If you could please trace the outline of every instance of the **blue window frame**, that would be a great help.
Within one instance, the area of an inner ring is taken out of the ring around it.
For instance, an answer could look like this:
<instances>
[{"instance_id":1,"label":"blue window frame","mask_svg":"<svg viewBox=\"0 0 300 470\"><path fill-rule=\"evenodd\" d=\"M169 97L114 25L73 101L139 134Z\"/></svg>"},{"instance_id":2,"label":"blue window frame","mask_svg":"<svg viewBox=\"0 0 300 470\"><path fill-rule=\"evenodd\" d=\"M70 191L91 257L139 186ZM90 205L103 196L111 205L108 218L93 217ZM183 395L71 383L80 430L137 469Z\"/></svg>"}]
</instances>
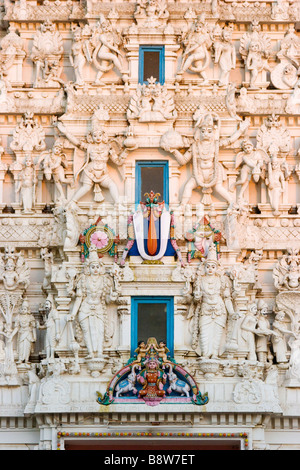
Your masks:
<instances>
[{"instance_id":1,"label":"blue window frame","mask_svg":"<svg viewBox=\"0 0 300 470\"><path fill-rule=\"evenodd\" d=\"M165 81L165 46L140 46L139 51L139 83L141 84L146 83L149 78L154 77L157 81L163 85Z\"/></svg>"},{"instance_id":2,"label":"blue window frame","mask_svg":"<svg viewBox=\"0 0 300 470\"><path fill-rule=\"evenodd\" d=\"M172 357L174 353L174 298L170 296L137 296L131 298L131 355L132 357L140 339L146 342L151 337L156 337L157 341L165 340L170 351Z\"/></svg>"},{"instance_id":3,"label":"blue window frame","mask_svg":"<svg viewBox=\"0 0 300 470\"><path fill-rule=\"evenodd\" d=\"M170 204L169 203L169 166L168 161L136 161L136 168L135 179L136 183L135 188L135 203L138 205L140 201L144 201L144 194L152 190L161 194L160 200L161 202L164 200L166 205Z\"/></svg>"}]
</instances>

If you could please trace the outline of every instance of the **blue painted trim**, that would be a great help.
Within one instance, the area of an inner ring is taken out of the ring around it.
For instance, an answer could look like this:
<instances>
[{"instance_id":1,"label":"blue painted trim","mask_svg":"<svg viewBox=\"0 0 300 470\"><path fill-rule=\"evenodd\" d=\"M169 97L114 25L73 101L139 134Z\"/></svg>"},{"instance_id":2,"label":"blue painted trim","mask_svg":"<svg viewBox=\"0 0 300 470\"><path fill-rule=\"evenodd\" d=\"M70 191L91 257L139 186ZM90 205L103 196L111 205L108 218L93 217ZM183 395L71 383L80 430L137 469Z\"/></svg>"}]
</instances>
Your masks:
<instances>
[{"instance_id":1,"label":"blue painted trim","mask_svg":"<svg viewBox=\"0 0 300 470\"><path fill-rule=\"evenodd\" d=\"M135 199L136 207L140 203L141 183L141 168L146 167L163 167L164 171L164 200L166 205L169 205L169 161L149 161L143 160L145 161L136 161L135 178Z\"/></svg>"},{"instance_id":2,"label":"blue painted trim","mask_svg":"<svg viewBox=\"0 0 300 470\"><path fill-rule=\"evenodd\" d=\"M139 51L139 82L140 84L147 83L147 81L144 81L144 52L146 51L155 52L159 52L159 77L153 77L157 79L159 83L163 85L165 82L165 46L153 46L149 45L147 46L140 46ZM146 78L150 78L152 77L148 77Z\"/></svg>"},{"instance_id":3,"label":"blue painted trim","mask_svg":"<svg viewBox=\"0 0 300 470\"><path fill-rule=\"evenodd\" d=\"M142 303L159 303L166 304L167 310L167 347L169 348L172 358L174 354L174 297L168 296L137 296L131 298L131 355L132 357L137 346L138 319L138 305ZM161 338L157 338L158 342ZM145 338L146 341L148 338Z\"/></svg>"}]
</instances>

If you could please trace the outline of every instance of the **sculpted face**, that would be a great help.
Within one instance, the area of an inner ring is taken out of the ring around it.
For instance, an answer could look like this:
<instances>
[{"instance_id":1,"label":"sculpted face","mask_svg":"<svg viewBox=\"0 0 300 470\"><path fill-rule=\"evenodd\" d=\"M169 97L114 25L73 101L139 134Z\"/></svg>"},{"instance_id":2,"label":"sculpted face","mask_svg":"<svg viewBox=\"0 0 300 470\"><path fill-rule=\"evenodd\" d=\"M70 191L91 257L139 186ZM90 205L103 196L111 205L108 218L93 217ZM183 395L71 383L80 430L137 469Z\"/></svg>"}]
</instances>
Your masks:
<instances>
[{"instance_id":1,"label":"sculpted face","mask_svg":"<svg viewBox=\"0 0 300 470\"><path fill-rule=\"evenodd\" d=\"M200 129L200 140L208 140L208 141L212 140L213 136L213 131L214 131L212 126L206 125L208 126L202 126Z\"/></svg>"},{"instance_id":2,"label":"sculpted face","mask_svg":"<svg viewBox=\"0 0 300 470\"><path fill-rule=\"evenodd\" d=\"M205 265L205 273L208 275L214 275L216 273L217 269L217 264L214 262L207 261Z\"/></svg>"},{"instance_id":3,"label":"sculpted face","mask_svg":"<svg viewBox=\"0 0 300 470\"><path fill-rule=\"evenodd\" d=\"M91 263L89 267L91 275L96 275L100 274L101 270L101 268L100 263L94 262L92 263Z\"/></svg>"}]
</instances>

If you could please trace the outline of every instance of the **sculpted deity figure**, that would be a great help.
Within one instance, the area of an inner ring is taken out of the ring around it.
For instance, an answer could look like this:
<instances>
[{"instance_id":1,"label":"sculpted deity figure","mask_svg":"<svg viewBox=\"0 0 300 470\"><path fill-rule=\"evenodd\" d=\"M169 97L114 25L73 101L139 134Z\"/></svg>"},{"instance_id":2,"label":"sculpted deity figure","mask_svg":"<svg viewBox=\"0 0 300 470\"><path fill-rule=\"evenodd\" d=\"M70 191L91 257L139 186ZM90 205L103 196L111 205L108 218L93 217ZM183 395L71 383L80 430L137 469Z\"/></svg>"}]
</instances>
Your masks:
<instances>
[{"instance_id":1,"label":"sculpted deity figure","mask_svg":"<svg viewBox=\"0 0 300 470\"><path fill-rule=\"evenodd\" d=\"M270 149L273 154L268 164L268 168L266 182L267 187L271 206L273 210L274 216L280 215L279 209L282 196L286 188L286 182L290 176L291 172L287 166L286 162L281 162L277 157L278 150L275 146L274 150Z\"/></svg>"},{"instance_id":2,"label":"sculpted deity figure","mask_svg":"<svg viewBox=\"0 0 300 470\"><path fill-rule=\"evenodd\" d=\"M246 315L241 323L242 337L246 343L247 353L247 359L250 361L257 361L256 349L255 338L257 323L257 317L258 311L256 302L252 302L248 307Z\"/></svg>"},{"instance_id":3,"label":"sculpted deity figure","mask_svg":"<svg viewBox=\"0 0 300 470\"><path fill-rule=\"evenodd\" d=\"M267 317L268 311L268 305L261 299L257 303L258 311L257 323L256 336L256 350L259 362L267 362L269 350L268 338L274 336L278 336L275 330L271 330L270 323Z\"/></svg>"},{"instance_id":4,"label":"sculpted deity figure","mask_svg":"<svg viewBox=\"0 0 300 470\"><path fill-rule=\"evenodd\" d=\"M261 149L256 149L249 139L241 141L241 152L237 153L235 167L237 169L241 167L239 178L232 186L241 188L237 197L238 202L243 202L245 199L245 193L247 189L252 178L256 184L262 176L263 178L263 172L265 165L269 160L267 153Z\"/></svg>"},{"instance_id":5,"label":"sculpted deity figure","mask_svg":"<svg viewBox=\"0 0 300 470\"><path fill-rule=\"evenodd\" d=\"M298 291L300 288L300 270L299 249L288 249L286 254L281 257L278 261L273 271L273 275L275 287L280 291Z\"/></svg>"},{"instance_id":6,"label":"sculpted deity figure","mask_svg":"<svg viewBox=\"0 0 300 470\"><path fill-rule=\"evenodd\" d=\"M182 44L185 49L183 53L181 67L176 77L177 82L180 82L185 71L189 70L198 73L202 80L201 85L205 85L209 83L206 72L209 62L209 54L208 50L212 47L212 41L209 32L208 25L205 21L205 16L203 15L197 19L189 31L182 36Z\"/></svg>"},{"instance_id":7,"label":"sculpted deity figure","mask_svg":"<svg viewBox=\"0 0 300 470\"><path fill-rule=\"evenodd\" d=\"M236 68L236 53L234 45L232 42L232 37L233 25L226 25L220 30L219 26L216 27L213 33L214 63L219 65L221 71L219 80L218 85L221 87L229 85L230 71Z\"/></svg>"},{"instance_id":8,"label":"sculpted deity figure","mask_svg":"<svg viewBox=\"0 0 300 470\"><path fill-rule=\"evenodd\" d=\"M72 180L65 177L65 170L68 166L68 162L66 156L63 152L63 144L57 140L50 151L42 152L37 162L37 166L41 165L45 176L48 181L54 180L55 187L57 190L59 196L58 199L62 201L66 200L62 184L72 184Z\"/></svg>"},{"instance_id":9,"label":"sculpted deity figure","mask_svg":"<svg viewBox=\"0 0 300 470\"><path fill-rule=\"evenodd\" d=\"M257 142L257 148L263 149L268 152L272 145L272 149L278 149L278 153L283 154L288 154L291 148L291 136L288 128L283 125L280 121L280 118L273 113L267 117L262 125L258 130L256 138Z\"/></svg>"},{"instance_id":10,"label":"sculpted deity figure","mask_svg":"<svg viewBox=\"0 0 300 470\"><path fill-rule=\"evenodd\" d=\"M84 341L88 351L87 359L99 358L103 358L103 349L105 337L106 311L106 302L116 300L116 293L113 289L113 281L111 277L105 274L105 268L103 264L99 259L96 249L91 249L89 256L86 260L83 274L79 276L75 286L75 300L68 319L69 321L73 321L77 315L80 326L82 330Z\"/></svg>"},{"instance_id":11,"label":"sculpted deity figure","mask_svg":"<svg viewBox=\"0 0 300 470\"><path fill-rule=\"evenodd\" d=\"M42 325L38 323L38 328L42 330L42 328L46 330L45 340L45 344L46 356L48 360L54 359L55 350L57 345L57 343L60 339L60 332L59 319L58 312L55 306L53 295L49 294L46 300L44 305L45 317L44 322Z\"/></svg>"},{"instance_id":12,"label":"sculpted deity figure","mask_svg":"<svg viewBox=\"0 0 300 470\"><path fill-rule=\"evenodd\" d=\"M273 350L276 358L276 362L280 364L281 363L288 363L287 350L287 341L286 336L292 336L292 331L287 329L285 319L285 311L278 311L276 314L275 319L273 323L273 331L278 334L272 336L272 340Z\"/></svg>"},{"instance_id":13,"label":"sculpted deity figure","mask_svg":"<svg viewBox=\"0 0 300 470\"><path fill-rule=\"evenodd\" d=\"M23 166L23 170L19 173L18 178L16 185L16 196L20 193L20 197L23 208L23 213L28 214L32 213L35 202L35 190L37 182L36 168L33 161L31 156L27 155L25 158L25 162Z\"/></svg>"},{"instance_id":14,"label":"sculpted deity figure","mask_svg":"<svg viewBox=\"0 0 300 470\"><path fill-rule=\"evenodd\" d=\"M167 4L165 0L138 0L134 16L138 23L145 27L153 28L165 25L169 17L169 13L167 9Z\"/></svg>"},{"instance_id":15,"label":"sculpted deity figure","mask_svg":"<svg viewBox=\"0 0 300 470\"><path fill-rule=\"evenodd\" d=\"M83 72L85 64L91 59L88 54L87 43L89 34L85 34L85 29L80 27L81 26L77 26L73 28L73 41L69 57L70 62L73 67L75 75L75 85L79 86L83 86L85 82Z\"/></svg>"},{"instance_id":16,"label":"sculpted deity figure","mask_svg":"<svg viewBox=\"0 0 300 470\"><path fill-rule=\"evenodd\" d=\"M40 151L45 150L46 146L45 139L45 133L43 128L34 117L33 113L26 112L22 118L20 123L18 124L13 133L13 138L10 147L13 151L22 151L27 152L37 150L35 151Z\"/></svg>"},{"instance_id":17,"label":"sculpted deity figure","mask_svg":"<svg viewBox=\"0 0 300 470\"><path fill-rule=\"evenodd\" d=\"M53 86L53 82L59 82L62 69L60 62L63 52L63 40L61 35L56 29L56 25L47 19L42 25L34 38L31 56L32 61L36 64L36 73L34 87L41 85L45 86L47 83Z\"/></svg>"},{"instance_id":18,"label":"sculpted deity figure","mask_svg":"<svg viewBox=\"0 0 300 470\"><path fill-rule=\"evenodd\" d=\"M123 63L123 55L120 49L122 42L122 36L114 29L110 20L106 20L103 15L100 15L100 19L92 33L92 36L89 42L89 46L88 50L90 55L90 60L96 68L98 72L96 77L95 84L102 84L101 78L106 73L115 67L119 72L123 80L126 81L128 77L128 71L125 70Z\"/></svg>"},{"instance_id":19,"label":"sculpted deity figure","mask_svg":"<svg viewBox=\"0 0 300 470\"><path fill-rule=\"evenodd\" d=\"M218 358L221 353L222 338L225 332L228 313L234 320L236 316L231 297L231 290L230 279L222 271L218 262L215 248L211 247L207 257L204 262L200 264L193 287L193 297L197 307L193 313L195 329L199 332L200 353L203 358Z\"/></svg>"},{"instance_id":20,"label":"sculpted deity figure","mask_svg":"<svg viewBox=\"0 0 300 470\"><path fill-rule=\"evenodd\" d=\"M276 88L284 90L294 88L297 82L298 78L298 71L300 64L300 39L295 32L294 25L290 25L286 32L284 37L281 41L280 46L280 50L277 54L277 57L280 61L271 72L271 79L272 83Z\"/></svg>"},{"instance_id":21,"label":"sculpted deity figure","mask_svg":"<svg viewBox=\"0 0 300 470\"><path fill-rule=\"evenodd\" d=\"M36 341L36 324L34 316L31 314L28 301L24 300L22 303L19 313L16 319L14 327L15 331L18 331L17 341L18 347L18 363L28 363L30 355L31 354L33 345Z\"/></svg>"},{"instance_id":22,"label":"sculpted deity figure","mask_svg":"<svg viewBox=\"0 0 300 470\"><path fill-rule=\"evenodd\" d=\"M249 120L239 122L239 128L228 138L220 138L220 118L216 114L210 113L208 114L200 113L199 118L196 124L192 143L189 149L183 154L177 149L172 149L173 142L164 142L161 147L173 154L180 165L184 165L192 159L193 167L193 172L192 176L186 184L182 198L182 203L187 204L191 198L192 192L195 188L200 187L204 195L202 202L208 205L212 202L210 195L214 189L217 194L226 200L229 204L233 202L233 196L223 187L223 183L226 179L224 168L219 161L219 147L224 147L228 146L237 140L245 132L249 125Z\"/></svg>"},{"instance_id":23,"label":"sculpted deity figure","mask_svg":"<svg viewBox=\"0 0 300 470\"><path fill-rule=\"evenodd\" d=\"M244 60L246 68L250 73L250 88L257 88L257 81L261 72L266 71L272 72L268 64L268 60L270 55L271 45L271 41L265 34L261 32L261 28L258 22L255 20L251 23L250 31L244 34L240 42L240 51L241 55ZM261 81L264 83L265 79Z\"/></svg>"},{"instance_id":24,"label":"sculpted deity figure","mask_svg":"<svg viewBox=\"0 0 300 470\"><path fill-rule=\"evenodd\" d=\"M15 251L7 248L5 253L1 255L0 260L0 279L4 286L5 290L9 291L13 291L20 287L26 290L29 285L30 281L30 269L21 253L15 253Z\"/></svg>"},{"instance_id":25,"label":"sculpted deity figure","mask_svg":"<svg viewBox=\"0 0 300 470\"><path fill-rule=\"evenodd\" d=\"M104 197L99 186L109 189L111 195L114 202L118 202L119 196L118 188L116 184L109 175L107 165L109 158L118 166L123 165L128 154L128 149L123 150L119 156L110 141L108 135L102 127L98 126L87 136L87 140L81 141L71 134L64 126L62 122L58 121L57 124L58 129L63 133L72 144L81 149L86 151L86 160L84 164L80 169L75 176L75 183L81 175L81 185L72 197L71 201L77 202L94 187L95 195L95 200L98 202L104 201Z\"/></svg>"}]
</instances>

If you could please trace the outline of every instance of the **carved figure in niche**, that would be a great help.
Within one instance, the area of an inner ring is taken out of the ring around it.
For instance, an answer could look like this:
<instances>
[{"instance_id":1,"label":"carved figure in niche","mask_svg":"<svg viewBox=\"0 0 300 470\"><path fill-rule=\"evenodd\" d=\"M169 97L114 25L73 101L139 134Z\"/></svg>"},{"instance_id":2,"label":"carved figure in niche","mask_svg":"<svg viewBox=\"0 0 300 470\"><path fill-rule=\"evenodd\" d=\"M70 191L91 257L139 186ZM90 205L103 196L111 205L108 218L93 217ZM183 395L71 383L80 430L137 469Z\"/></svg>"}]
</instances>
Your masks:
<instances>
[{"instance_id":1,"label":"carved figure in niche","mask_svg":"<svg viewBox=\"0 0 300 470\"><path fill-rule=\"evenodd\" d=\"M237 105L238 111L243 112L250 113L255 113L256 109L256 107L255 100L248 95L247 89L246 87L242 87L239 91L239 95L237 99Z\"/></svg>"},{"instance_id":2,"label":"carved figure in niche","mask_svg":"<svg viewBox=\"0 0 300 470\"><path fill-rule=\"evenodd\" d=\"M193 172L192 176L186 184L183 192L182 203L187 204L190 200L193 190L200 187L204 196L202 202L206 205L211 204L211 194L214 189L217 194L223 198L229 203L233 202L233 196L223 187L223 183L226 179L225 171L222 165L219 161L219 147L224 147L228 146L240 138L241 135L245 132L249 125L249 121L244 121L239 123L239 128L228 138L220 138L220 133L221 121L218 115L213 113L205 114L201 111L193 116L197 119L192 143L187 151L183 154L177 149L172 148L172 142L167 140L161 141L162 148L167 151L173 154L180 165L184 165L192 159L193 165Z\"/></svg>"},{"instance_id":3,"label":"carved figure in niche","mask_svg":"<svg viewBox=\"0 0 300 470\"><path fill-rule=\"evenodd\" d=\"M218 358L221 354L221 350L222 338L225 332L228 313L233 319L237 316L233 306L231 295L231 287L229 277L223 274L217 259L215 248L211 246L208 256L199 266L193 286L193 298L196 305L194 311L192 309L192 315L194 318L194 330L199 338L200 354L203 358Z\"/></svg>"},{"instance_id":4,"label":"carved figure in niche","mask_svg":"<svg viewBox=\"0 0 300 470\"><path fill-rule=\"evenodd\" d=\"M63 40L61 35L56 29L56 25L47 19L41 26L34 37L31 58L36 66L36 74L34 83L34 87L47 85L52 86L57 82L58 84L62 70L60 63L63 53Z\"/></svg>"},{"instance_id":5,"label":"carved figure in niche","mask_svg":"<svg viewBox=\"0 0 300 470\"><path fill-rule=\"evenodd\" d=\"M280 154L286 154L290 151L291 147L291 136L288 128L283 125L280 121L280 117L273 114L266 118L263 124L258 130L256 138L257 142L257 148L262 149L268 152L270 147L277 148Z\"/></svg>"},{"instance_id":6,"label":"carved figure in niche","mask_svg":"<svg viewBox=\"0 0 300 470\"><path fill-rule=\"evenodd\" d=\"M210 57L208 51L212 45L212 41L209 32L208 24L205 21L205 16L201 15L194 23L189 31L182 35L182 44L185 49L183 53L181 67L176 77L177 82L180 82L184 73L188 70L199 74L202 80L201 85L205 85L209 83L206 72L205 71L209 64L209 59Z\"/></svg>"},{"instance_id":7,"label":"carved figure in niche","mask_svg":"<svg viewBox=\"0 0 300 470\"><path fill-rule=\"evenodd\" d=\"M38 322L38 328L42 330L46 329L45 342L45 347L46 355L47 359L54 359L55 350L60 339L60 332L59 317L58 312L55 306L53 295L49 294L45 302L44 307L44 320L42 325Z\"/></svg>"},{"instance_id":8,"label":"carved figure in niche","mask_svg":"<svg viewBox=\"0 0 300 470\"><path fill-rule=\"evenodd\" d=\"M285 311L278 311L276 314L275 319L273 323L273 331L278 334L272 335L272 344L277 363L288 363L287 350L287 341L286 336L292 336L292 331L287 329L285 319Z\"/></svg>"},{"instance_id":9,"label":"carved figure in niche","mask_svg":"<svg viewBox=\"0 0 300 470\"><path fill-rule=\"evenodd\" d=\"M0 279L3 283L4 287L7 291L11 291L15 290L19 287L23 287L25 291L29 285L30 281L30 270L22 254L21 253L17 253L12 249L6 248L5 253L1 255L0 262Z\"/></svg>"},{"instance_id":10,"label":"carved figure in niche","mask_svg":"<svg viewBox=\"0 0 300 470\"><path fill-rule=\"evenodd\" d=\"M30 310L28 300L23 300L20 310L15 322L14 329L19 332L17 338L18 360L19 363L28 363L30 355L32 351L33 345L36 341L36 324L35 319Z\"/></svg>"},{"instance_id":11,"label":"carved figure in niche","mask_svg":"<svg viewBox=\"0 0 300 470\"><path fill-rule=\"evenodd\" d=\"M87 43L89 35L85 33L85 28L81 28L80 26L76 26L72 28L73 34L73 41L69 58L70 62L73 67L75 75L75 85L79 86L83 86L85 82L83 72L85 64L91 59L88 54Z\"/></svg>"},{"instance_id":12,"label":"carved figure in niche","mask_svg":"<svg viewBox=\"0 0 300 470\"><path fill-rule=\"evenodd\" d=\"M42 259L43 259L44 263L45 274L42 287L44 291L45 290L50 289L51 285L51 280L53 261L53 253L46 247L42 247L41 250L40 254ZM48 230L49 232L49 227Z\"/></svg>"},{"instance_id":13,"label":"carved figure in niche","mask_svg":"<svg viewBox=\"0 0 300 470\"><path fill-rule=\"evenodd\" d=\"M58 192L59 196L54 202L64 201L66 199L62 185L63 184L72 184L72 180L65 177L65 171L68 167L68 162L66 156L63 152L63 145L60 141L56 141L53 146L53 148L49 151L42 152L37 162L37 166L41 165L45 176L49 182L53 178L55 186Z\"/></svg>"},{"instance_id":14,"label":"carved figure in niche","mask_svg":"<svg viewBox=\"0 0 300 470\"><path fill-rule=\"evenodd\" d=\"M264 170L267 162L269 162L269 158L267 154L264 150L260 149L256 149L249 139L241 141L241 151L236 155L235 169L241 168L239 178L233 185L235 187L240 187L240 190L237 196L237 200L241 203L245 201L245 193L247 189L252 178L256 184L262 176L264 179Z\"/></svg>"},{"instance_id":15,"label":"carved figure in niche","mask_svg":"<svg viewBox=\"0 0 300 470\"><path fill-rule=\"evenodd\" d=\"M106 312L106 302L110 301L114 301L117 293L113 291L113 280L110 275L105 275L105 267L98 257L97 250L92 248L88 257L85 262L84 271L82 275L80 275L75 283L75 300L68 319L69 321L73 321L78 314L78 319L83 335L84 341L88 351L87 359L98 358L103 358L103 348L105 336Z\"/></svg>"},{"instance_id":16,"label":"carved figure in niche","mask_svg":"<svg viewBox=\"0 0 300 470\"><path fill-rule=\"evenodd\" d=\"M119 156L110 141L108 135L102 127L98 126L88 135L86 140L80 141L74 136L64 127L63 123L58 121L57 126L58 128L72 144L81 149L86 151L86 160L84 164L75 175L75 183L81 175L81 185L72 197L71 201L77 202L94 187L95 197L95 201L102 202L104 198L100 187L108 188L114 202L118 202L119 196L118 188L116 184L109 175L107 167L107 163L110 158L116 165L120 166L124 164L128 154L128 149L123 150Z\"/></svg>"},{"instance_id":17,"label":"carved figure in niche","mask_svg":"<svg viewBox=\"0 0 300 470\"><path fill-rule=\"evenodd\" d=\"M35 192L37 181L36 167L35 166L31 156L27 155L25 158L25 162L23 166L23 170L19 173L18 177L18 181L16 183L16 195L20 194L21 203L23 207L23 214L30 214L33 212L33 208L35 204Z\"/></svg>"},{"instance_id":18,"label":"carved figure in niche","mask_svg":"<svg viewBox=\"0 0 300 470\"><path fill-rule=\"evenodd\" d=\"M156 28L154 27L165 26L166 22L169 17L169 13L167 9L167 3L163 0L138 0L134 16L139 25L141 23L143 27Z\"/></svg>"},{"instance_id":19,"label":"carved figure in niche","mask_svg":"<svg viewBox=\"0 0 300 470\"><path fill-rule=\"evenodd\" d=\"M261 72L266 71L272 72L268 64L268 60L270 56L271 48L271 40L265 34L261 32L261 27L258 21L254 20L251 25L250 32L245 33L240 40L240 48L239 50L241 55L244 60L246 68L250 73L250 88L257 88L257 81ZM259 85L266 85L265 79L261 78L262 82Z\"/></svg>"},{"instance_id":20,"label":"carved figure in niche","mask_svg":"<svg viewBox=\"0 0 300 470\"><path fill-rule=\"evenodd\" d=\"M225 25L221 30L218 24L213 33L214 64L219 64L220 70L220 76L218 84L221 87L229 85L230 72L231 70L235 69L236 65L236 53L234 45L232 41L233 24Z\"/></svg>"},{"instance_id":21,"label":"carved figure in niche","mask_svg":"<svg viewBox=\"0 0 300 470\"><path fill-rule=\"evenodd\" d=\"M268 164L267 178L265 180L270 200L271 208L272 206L274 216L280 215L279 206L284 192L286 187L286 182L290 176L291 172L285 162L282 163L277 157L278 150L275 145L274 147L269 149L271 154L271 158Z\"/></svg>"},{"instance_id":22,"label":"carved figure in niche","mask_svg":"<svg viewBox=\"0 0 300 470\"><path fill-rule=\"evenodd\" d=\"M43 127L39 125L37 120L31 112L26 112L22 118L20 123L18 124L13 133L13 138L10 147L13 151L20 151L29 152L34 150L39 151L45 150L46 146L45 139L45 133Z\"/></svg>"},{"instance_id":23,"label":"carved figure in niche","mask_svg":"<svg viewBox=\"0 0 300 470\"><path fill-rule=\"evenodd\" d=\"M175 108L174 99L168 92L166 87L156 82L156 78L151 77L147 79L147 84L140 85L139 83L136 94L132 96L128 107L127 114L128 120L137 119L141 122L164 122L167 120L176 118L177 114Z\"/></svg>"},{"instance_id":24,"label":"carved figure in niche","mask_svg":"<svg viewBox=\"0 0 300 470\"><path fill-rule=\"evenodd\" d=\"M122 37L113 27L110 21L105 19L104 15L100 15L100 18L92 33L92 36L89 43L90 62L92 62L98 71L95 81L95 84L102 84L101 78L106 73L115 67L121 75L123 81L128 81L128 71L124 70L123 59L123 55L120 49L122 42Z\"/></svg>"},{"instance_id":25,"label":"carved figure in niche","mask_svg":"<svg viewBox=\"0 0 300 470\"><path fill-rule=\"evenodd\" d=\"M272 83L276 88L281 89L289 89L293 88L296 84L297 80L297 72L300 65L300 40L295 31L294 25L290 25L285 35L280 44L280 50L277 55L277 57L280 61L271 72L271 79Z\"/></svg>"}]
</instances>

